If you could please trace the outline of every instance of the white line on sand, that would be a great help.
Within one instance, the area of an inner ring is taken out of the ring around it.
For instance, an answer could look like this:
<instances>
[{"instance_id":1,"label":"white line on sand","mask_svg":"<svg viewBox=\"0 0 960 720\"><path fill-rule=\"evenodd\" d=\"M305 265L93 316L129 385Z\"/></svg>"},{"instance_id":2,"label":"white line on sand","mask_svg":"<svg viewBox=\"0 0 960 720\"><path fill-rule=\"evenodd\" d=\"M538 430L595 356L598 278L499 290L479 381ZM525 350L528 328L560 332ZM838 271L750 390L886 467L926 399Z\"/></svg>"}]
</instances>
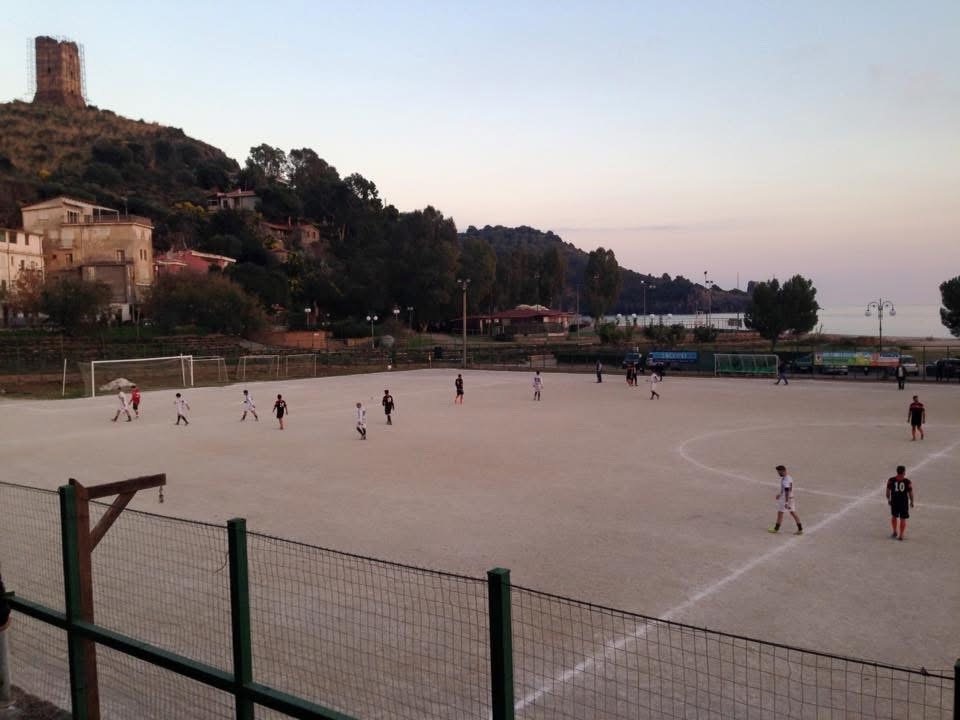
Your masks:
<instances>
[{"instance_id":1,"label":"white line on sand","mask_svg":"<svg viewBox=\"0 0 960 720\"><path fill-rule=\"evenodd\" d=\"M609 640L604 643L602 652L588 657L576 665L550 680L515 703L515 711L522 711L547 694L578 676L587 672L599 664L606 661L629 645L644 638L648 632L649 624L644 624L634 633L616 640ZM714 594L756 567L798 545L801 540L797 537L791 537L784 543L748 561L725 576L706 586L660 616L662 620L671 620L702 600ZM882 491L875 488L861 495L816 523L807 527L805 535L816 532L840 519L869 500L873 500ZM928 456L923 460L913 465L911 469L918 469L931 462L949 454L960 445L959 440L949 446Z\"/></svg>"},{"instance_id":2,"label":"white line on sand","mask_svg":"<svg viewBox=\"0 0 960 720\"><path fill-rule=\"evenodd\" d=\"M779 426L775 428L770 425L713 431L689 438L679 445L676 450L681 457L691 464L703 470L729 478L748 483L776 487L778 483L770 481L759 480L702 463L691 455L687 448L691 444L707 438L719 435L774 429L783 430L789 430L801 427L825 428L830 427L864 427L863 423L840 423L836 424L820 424ZM804 494L810 494L849 500L856 500L858 496L814 489L804 486ZM959 506L941 505L923 505L925 507L943 510L960 510ZM887 423L885 427L901 427L901 425Z\"/></svg>"}]
</instances>

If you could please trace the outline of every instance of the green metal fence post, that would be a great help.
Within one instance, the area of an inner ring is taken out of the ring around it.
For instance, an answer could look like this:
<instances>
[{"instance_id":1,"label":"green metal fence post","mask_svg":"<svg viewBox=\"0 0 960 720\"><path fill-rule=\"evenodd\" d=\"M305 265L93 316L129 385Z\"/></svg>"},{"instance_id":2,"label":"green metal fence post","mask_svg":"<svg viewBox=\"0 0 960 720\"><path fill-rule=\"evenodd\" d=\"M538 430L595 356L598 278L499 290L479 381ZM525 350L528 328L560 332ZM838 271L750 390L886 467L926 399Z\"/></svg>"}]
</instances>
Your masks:
<instances>
[{"instance_id":1,"label":"green metal fence post","mask_svg":"<svg viewBox=\"0 0 960 720\"><path fill-rule=\"evenodd\" d=\"M76 491L74 487L67 485L59 488L62 552L65 598L65 613L68 624L67 637L72 716L77 720L88 720L85 657L82 641L73 628L73 624L81 619L81 592L76 507Z\"/></svg>"},{"instance_id":2,"label":"green metal fence post","mask_svg":"<svg viewBox=\"0 0 960 720\"><path fill-rule=\"evenodd\" d=\"M247 688L252 682L252 651L246 526L244 519L232 519L227 522L230 575L231 620L234 676L237 683ZM254 720L254 702L245 694L235 696L235 717L239 720Z\"/></svg>"},{"instance_id":3,"label":"green metal fence post","mask_svg":"<svg viewBox=\"0 0 960 720\"><path fill-rule=\"evenodd\" d=\"M954 668L954 689L953 716L954 720L960 720L960 659L958 659Z\"/></svg>"},{"instance_id":4,"label":"green metal fence post","mask_svg":"<svg viewBox=\"0 0 960 720\"><path fill-rule=\"evenodd\" d=\"M510 571L503 568L495 568L487 572L488 588L491 676L492 720L514 720L514 700Z\"/></svg>"}]
</instances>

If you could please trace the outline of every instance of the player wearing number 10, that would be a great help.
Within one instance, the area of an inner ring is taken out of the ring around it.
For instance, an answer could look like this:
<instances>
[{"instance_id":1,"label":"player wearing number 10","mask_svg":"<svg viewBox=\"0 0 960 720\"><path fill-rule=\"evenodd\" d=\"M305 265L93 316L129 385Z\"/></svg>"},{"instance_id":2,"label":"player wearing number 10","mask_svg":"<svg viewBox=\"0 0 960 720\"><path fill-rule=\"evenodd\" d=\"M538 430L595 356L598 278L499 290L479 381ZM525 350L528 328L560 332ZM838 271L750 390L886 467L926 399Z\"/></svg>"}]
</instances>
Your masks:
<instances>
[{"instance_id":1,"label":"player wearing number 10","mask_svg":"<svg viewBox=\"0 0 960 720\"><path fill-rule=\"evenodd\" d=\"M891 507L891 522L892 532L890 537L903 541L906 527L906 522L909 517L909 508L914 507L914 498L911 481L905 477L905 465L896 467L896 476L889 478L886 487L886 497Z\"/></svg>"}]
</instances>

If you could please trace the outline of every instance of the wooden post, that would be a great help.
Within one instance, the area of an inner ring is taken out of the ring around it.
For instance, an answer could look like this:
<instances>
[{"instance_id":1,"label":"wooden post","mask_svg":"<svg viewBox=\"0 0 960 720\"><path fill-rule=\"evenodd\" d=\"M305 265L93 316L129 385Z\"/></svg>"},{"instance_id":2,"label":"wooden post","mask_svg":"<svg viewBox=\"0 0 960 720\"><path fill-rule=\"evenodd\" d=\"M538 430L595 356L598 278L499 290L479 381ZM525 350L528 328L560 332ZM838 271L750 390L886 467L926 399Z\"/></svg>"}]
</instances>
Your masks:
<instances>
[{"instance_id":1,"label":"wooden post","mask_svg":"<svg viewBox=\"0 0 960 720\"><path fill-rule=\"evenodd\" d=\"M95 620L93 584L92 552L138 490L166 485L165 474L160 474L88 487L71 478L68 486L61 489L64 541L64 568L67 597L66 608L68 620L72 623L78 620L93 624ZM69 633L73 714L79 720L100 720L99 692L95 641ZM113 495L117 497L95 527L90 529L89 501Z\"/></svg>"}]
</instances>

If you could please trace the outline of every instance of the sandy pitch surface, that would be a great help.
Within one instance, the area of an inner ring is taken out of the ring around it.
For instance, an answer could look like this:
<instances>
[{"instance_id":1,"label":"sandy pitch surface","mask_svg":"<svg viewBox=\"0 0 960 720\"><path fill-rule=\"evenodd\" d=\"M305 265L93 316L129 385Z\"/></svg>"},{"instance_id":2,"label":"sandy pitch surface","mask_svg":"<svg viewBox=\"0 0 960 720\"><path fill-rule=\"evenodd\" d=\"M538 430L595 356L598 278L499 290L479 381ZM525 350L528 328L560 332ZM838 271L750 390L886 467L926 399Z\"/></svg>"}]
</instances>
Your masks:
<instances>
[{"instance_id":1,"label":"sandy pitch surface","mask_svg":"<svg viewBox=\"0 0 960 720\"><path fill-rule=\"evenodd\" d=\"M960 476L960 387L854 383L794 379L787 388L766 380L667 377L658 388L663 399L649 400L649 387L628 388L620 375L607 375L601 385L589 374L546 374L542 402L533 401L532 373L465 371L466 403L453 405L456 370L424 370L184 390L192 409L189 427L174 427L173 391L145 392L139 421L113 423L115 396L56 402L5 401L0 418L3 480L53 489L71 476L89 485L157 472L167 473L166 504L158 505L155 493L142 493L131 507L204 521L246 517L251 530L400 562L479 576L493 566L509 567L518 584L622 609L813 649L932 669L949 669L960 653ZM906 465L918 499L903 543L892 539L882 488L897 464ZM797 538L789 516L779 536L766 533L775 516L778 462L792 473L805 534ZM927 404L927 439L911 443L905 412L913 391ZM261 421L239 422L243 387L253 395ZM288 401L287 429L281 432L269 411L278 392ZM362 442L354 428L356 401L368 408L369 439ZM379 400L387 387L398 402L393 426L386 426Z\"/></svg>"}]
</instances>

